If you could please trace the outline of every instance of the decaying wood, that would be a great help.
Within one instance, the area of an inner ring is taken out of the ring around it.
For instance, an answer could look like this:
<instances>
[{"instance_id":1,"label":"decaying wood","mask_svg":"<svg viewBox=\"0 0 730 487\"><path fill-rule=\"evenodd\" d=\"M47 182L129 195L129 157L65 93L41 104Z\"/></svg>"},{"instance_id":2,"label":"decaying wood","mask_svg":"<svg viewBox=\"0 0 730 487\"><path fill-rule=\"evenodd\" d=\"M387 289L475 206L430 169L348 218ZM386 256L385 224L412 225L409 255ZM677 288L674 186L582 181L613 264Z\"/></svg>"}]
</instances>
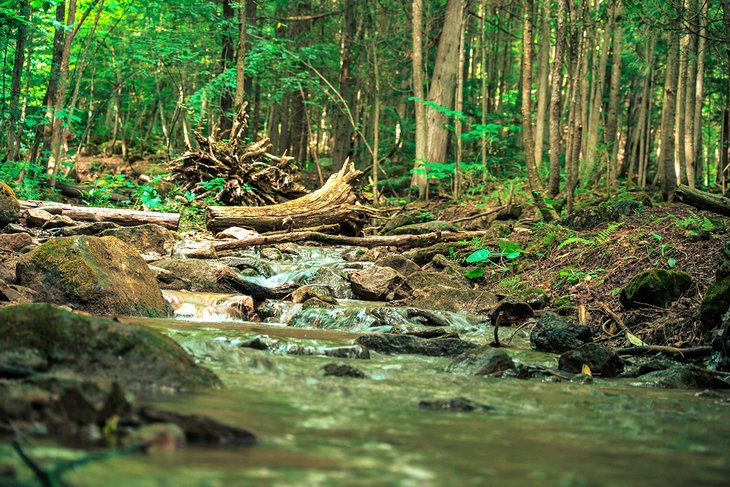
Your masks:
<instances>
[{"instance_id":1,"label":"decaying wood","mask_svg":"<svg viewBox=\"0 0 730 487\"><path fill-rule=\"evenodd\" d=\"M76 206L61 203L33 200L18 200L22 209L44 209L53 214L60 214L68 217L75 221L88 222L112 222L122 226L135 226L145 224L156 224L172 230L178 230L180 213L171 213L144 211L127 209L92 207Z\"/></svg>"},{"instance_id":2,"label":"decaying wood","mask_svg":"<svg viewBox=\"0 0 730 487\"><path fill-rule=\"evenodd\" d=\"M340 172L331 176L321 188L300 198L269 206L209 206L206 211L206 220L208 229L215 232L234 226L254 229L261 233L280 230L289 230L335 224L340 225L340 232L349 235L357 235L363 226L376 211L359 203L360 195L355 184L362 174L352 163L346 163Z\"/></svg>"},{"instance_id":3,"label":"decaying wood","mask_svg":"<svg viewBox=\"0 0 730 487\"><path fill-rule=\"evenodd\" d=\"M295 242L317 242L332 245L355 246L370 248L377 247L395 247L403 249L428 246L438 242L454 242L460 240L469 240L475 237L482 237L487 233L483 231L475 232L435 232L419 235L381 236L359 237L353 237L312 232L295 232L284 234L257 237L214 244L213 248L218 255L256 246Z\"/></svg>"},{"instance_id":4,"label":"decaying wood","mask_svg":"<svg viewBox=\"0 0 730 487\"><path fill-rule=\"evenodd\" d=\"M243 134L247 126L246 104L245 102L234 120L228 141L218 140L215 126L207 138L198 132L194 132L199 148L195 150L190 149L172 163L172 173L175 180L179 182L183 190L192 192L199 196L211 191L210 187L206 188L199 183L221 178L223 182L223 187L210 196L226 204L256 206L277 204L300 196L306 193L304 187L294 181L294 174L297 169L292 157L272 155L268 152L272 146L268 137L264 137L256 142L242 147Z\"/></svg>"},{"instance_id":5,"label":"decaying wood","mask_svg":"<svg viewBox=\"0 0 730 487\"><path fill-rule=\"evenodd\" d=\"M675 194L678 200L699 209L711 211L726 216L730 216L730 199L725 197L709 193L680 184L677 188Z\"/></svg>"}]
</instances>

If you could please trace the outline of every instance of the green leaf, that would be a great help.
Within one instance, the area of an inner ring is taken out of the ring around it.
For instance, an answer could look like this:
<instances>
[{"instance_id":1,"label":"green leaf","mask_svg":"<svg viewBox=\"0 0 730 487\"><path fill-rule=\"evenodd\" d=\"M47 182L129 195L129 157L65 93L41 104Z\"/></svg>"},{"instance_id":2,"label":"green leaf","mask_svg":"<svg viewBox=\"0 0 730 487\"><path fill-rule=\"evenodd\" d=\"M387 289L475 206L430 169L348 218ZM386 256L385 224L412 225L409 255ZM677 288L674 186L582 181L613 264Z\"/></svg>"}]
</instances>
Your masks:
<instances>
[{"instance_id":1,"label":"green leaf","mask_svg":"<svg viewBox=\"0 0 730 487\"><path fill-rule=\"evenodd\" d=\"M676 259L674 258L668 258L667 260L667 264L670 268L674 268L676 264Z\"/></svg>"},{"instance_id":2,"label":"green leaf","mask_svg":"<svg viewBox=\"0 0 730 487\"><path fill-rule=\"evenodd\" d=\"M520 252L516 251L506 254L505 258L512 260L517 258L521 255Z\"/></svg>"},{"instance_id":3,"label":"green leaf","mask_svg":"<svg viewBox=\"0 0 730 487\"><path fill-rule=\"evenodd\" d=\"M645 343L635 335L628 331L626 331L626 336L628 340L632 345L637 346L647 346L647 344Z\"/></svg>"},{"instance_id":4,"label":"green leaf","mask_svg":"<svg viewBox=\"0 0 730 487\"><path fill-rule=\"evenodd\" d=\"M482 268L477 268L470 270L465 273L465 277L469 278L470 279L478 279L484 276L485 272L486 271Z\"/></svg>"},{"instance_id":5,"label":"green leaf","mask_svg":"<svg viewBox=\"0 0 730 487\"><path fill-rule=\"evenodd\" d=\"M481 249L474 252L467 257L466 260L467 263L476 263L485 261L489 259L490 255L490 251L487 249Z\"/></svg>"}]
</instances>

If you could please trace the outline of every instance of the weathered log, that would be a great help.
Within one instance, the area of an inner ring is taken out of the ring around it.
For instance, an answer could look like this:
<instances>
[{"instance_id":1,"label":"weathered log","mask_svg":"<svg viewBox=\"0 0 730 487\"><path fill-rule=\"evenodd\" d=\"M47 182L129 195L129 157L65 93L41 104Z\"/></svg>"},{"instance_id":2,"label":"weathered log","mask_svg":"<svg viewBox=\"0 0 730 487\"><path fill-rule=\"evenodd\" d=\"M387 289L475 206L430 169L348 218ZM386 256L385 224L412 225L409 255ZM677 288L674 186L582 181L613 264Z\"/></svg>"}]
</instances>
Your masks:
<instances>
[{"instance_id":1,"label":"weathered log","mask_svg":"<svg viewBox=\"0 0 730 487\"><path fill-rule=\"evenodd\" d=\"M133 210L127 209L92 207L75 206L61 203L35 200L19 200L20 206L24 209L40 208L47 209L52 213L64 215L76 221L93 222L112 222L124 226L135 226L145 224L156 224L172 230L178 230L180 213L169 213Z\"/></svg>"},{"instance_id":2,"label":"weathered log","mask_svg":"<svg viewBox=\"0 0 730 487\"><path fill-rule=\"evenodd\" d=\"M339 224L341 232L350 235L357 235L365 223L376 211L358 202L359 196L354 184L363 173L354 168L354 164L348 162L339 173L332 175L320 189L296 199L273 205L244 207L222 206L209 206L206 211L207 229L216 232L234 226L250 228L262 233L279 230L288 230L334 224Z\"/></svg>"},{"instance_id":3,"label":"weathered log","mask_svg":"<svg viewBox=\"0 0 730 487\"><path fill-rule=\"evenodd\" d=\"M730 216L730 199L722 196L712 194L681 184L677 188L675 194L678 200L699 209L711 211L726 216Z\"/></svg>"},{"instance_id":4,"label":"weathered log","mask_svg":"<svg viewBox=\"0 0 730 487\"><path fill-rule=\"evenodd\" d=\"M396 247L400 249L405 249L432 245L437 242L453 242L461 240L470 240L475 237L481 237L487 234L484 230L475 232L434 232L426 234L414 235L354 237L313 232L296 232L256 237L214 244L213 248L218 255L231 251L239 250L256 246L295 242L317 242L332 245L355 246L370 248L377 247Z\"/></svg>"}]
</instances>

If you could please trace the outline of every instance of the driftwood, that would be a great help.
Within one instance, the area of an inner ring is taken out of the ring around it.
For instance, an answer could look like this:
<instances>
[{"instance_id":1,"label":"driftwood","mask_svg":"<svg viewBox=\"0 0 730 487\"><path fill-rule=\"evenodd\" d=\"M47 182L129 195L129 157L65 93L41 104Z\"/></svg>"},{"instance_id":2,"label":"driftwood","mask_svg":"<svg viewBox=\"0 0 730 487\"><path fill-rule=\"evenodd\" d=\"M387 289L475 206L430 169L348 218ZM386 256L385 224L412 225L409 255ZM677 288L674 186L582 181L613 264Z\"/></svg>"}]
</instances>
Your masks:
<instances>
[{"instance_id":1,"label":"driftwood","mask_svg":"<svg viewBox=\"0 0 730 487\"><path fill-rule=\"evenodd\" d=\"M75 221L94 222L112 222L124 226L135 226L145 224L156 224L172 230L178 230L180 213L171 213L131 210L127 209L76 206L61 203L33 200L18 200L22 209L44 209L53 214L60 214L68 217Z\"/></svg>"},{"instance_id":2,"label":"driftwood","mask_svg":"<svg viewBox=\"0 0 730 487\"><path fill-rule=\"evenodd\" d=\"M725 197L709 193L680 184L677 188L675 194L678 200L699 209L711 211L726 216L730 216L730 199Z\"/></svg>"},{"instance_id":3,"label":"driftwood","mask_svg":"<svg viewBox=\"0 0 730 487\"><path fill-rule=\"evenodd\" d=\"M483 237L487 232L482 231L476 232L435 232L419 235L353 237L312 232L295 232L284 234L255 237L246 239L218 243L213 245L216 254L222 254L227 252L239 250L256 246L295 242L317 242L332 245L355 246L370 248L377 247L396 247L400 249L405 249L432 245L437 242L453 242L461 240L470 240L475 237Z\"/></svg>"},{"instance_id":4,"label":"driftwood","mask_svg":"<svg viewBox=\"0 0 730 487\"><path fill-rule=\"evenodd\" d=\"M234 226L251 228L261 233L280 230L289 230L335 224L339 225L339 231L346 235L358 235L366 222L376 213L372 208L359 204L360 195L355 186L362 173L354 168L353 163L346 163L340 172L331 176L320 189L299 198L275 205L257 207L209 206L206 211L206 220L208 229L215 232Z\"/></svg>"},{"instance_id":5,"label":"driftwood","mask_svg":"<svg viewBox=\"0 0 730 487\"><path fill-rule=\"evenodd\" d=\"M292 157L271 155L268 151L273 147L267 136L247 146L240 146L247 124L246 105L245 103L234 120L229 140L218 140L215 126L207 138L198 132L193 132L200 149L189 149L171 164L173 177L183 189L199 196L206 194L226 204L256 206L277 204L306 194L305 188L294 181L294 174L297 169ZM214 185L202 186L200 182L208 182L217 179L222 180L222 187Z\"/></svg>"}]
</instances>

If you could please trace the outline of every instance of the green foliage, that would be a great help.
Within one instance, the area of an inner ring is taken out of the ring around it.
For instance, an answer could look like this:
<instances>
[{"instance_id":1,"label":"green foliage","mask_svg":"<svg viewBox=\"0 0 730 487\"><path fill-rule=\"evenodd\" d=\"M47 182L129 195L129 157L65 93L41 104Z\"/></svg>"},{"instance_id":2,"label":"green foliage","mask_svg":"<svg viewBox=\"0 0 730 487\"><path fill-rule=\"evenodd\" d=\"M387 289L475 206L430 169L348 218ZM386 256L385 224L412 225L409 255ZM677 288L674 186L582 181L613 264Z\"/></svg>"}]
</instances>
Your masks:
<instances>
[{"instance_id":1,"label":"green foliage","mask_svg":"<svg viewBox=\"0 0 730 487\"><path fill-rule=\"evenodd\" d=\"M44 167L31 163L5 162L0 165L0 181L8 184L15 193L17 198L29 200L57 199L58 195L56 191L48 186L48 178ZM23 181L19 181L20 175L24 173Z\"/></svg>"},{"instance_id":2,"label":"green foliage","mask_svg":"<svg viewBox=\"0 0 730 487\"><path fill-rule=\"evenodd\" d=\"M480 249L467 256L466 263L476 263L483 262L488 260L491 254L490 249Z\"/></svg>"},{"instance_id":3,"label":"green foliage","mask_svg":"<svg viewBox=\"0 0 730 487\"><path fill-rule=\"evenodd\" d=\"M562 287L563 285L570 284L574 285L584 281L599 280L599 282L607 277L607 269L599 268L586 272L582 271L573 266L568 266L562 268L558 273L558 278L554 285L555 289Z\"/></svg>"}]
</instances>

